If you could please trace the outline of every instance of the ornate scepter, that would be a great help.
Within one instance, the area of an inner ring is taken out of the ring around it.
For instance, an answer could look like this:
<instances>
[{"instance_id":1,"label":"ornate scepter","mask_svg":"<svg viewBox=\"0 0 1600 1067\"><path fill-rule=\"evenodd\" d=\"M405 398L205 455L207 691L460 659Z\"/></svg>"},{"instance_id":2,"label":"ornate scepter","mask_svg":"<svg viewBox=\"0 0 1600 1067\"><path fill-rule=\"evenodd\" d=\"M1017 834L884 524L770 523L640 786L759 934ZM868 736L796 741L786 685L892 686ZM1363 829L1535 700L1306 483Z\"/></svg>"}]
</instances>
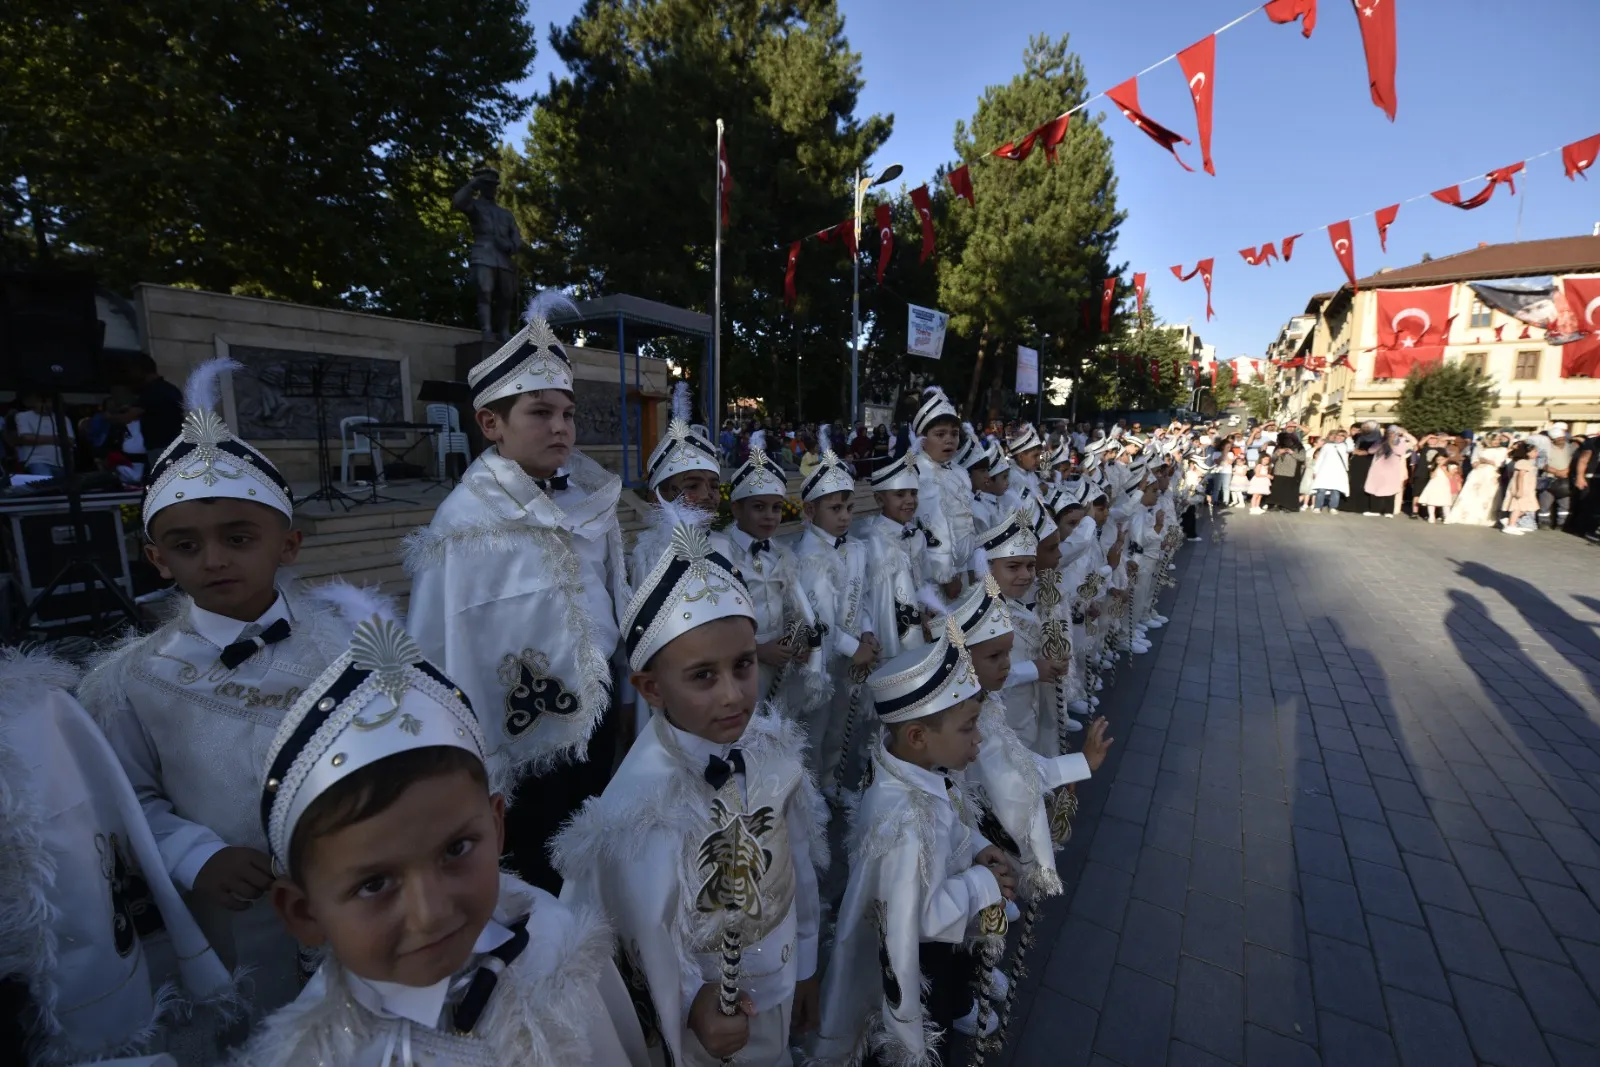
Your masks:
<instances>
[{"instance_id":1,"label":"ornate scepter","mask_svg":"<svg viewBox=\"0 0 1600 1067\"><path fill-rule=\"evenodd\" d=\"M771 861L771 852L762 847L762 839L771 831L776 818L771 807L762 807L751 813L740 812L738 794L730 776L713 799L711 813L712 831L702 841L697 859L701 870L709 872L696 900L697 910L707 913L724 912L720 948L719 1013L731 1017L737 1012L740 993L738 982L742 963L742 920L760 920L763 908L760 882ZM732 1056L722 1059L722 1065L732 1064Z\"/></svg>"},{"instance_id":2,"label":"ornate scepter","mask_svg":"<svg viewBox=\"0 0 1600 1067\"><path fill-rule=\"evenodd\" d=\"M850 673L851 691L841 743L839 759L835 772L835 780L843 788L845 773L850 764L855 721L858 715L863 687L870 672L870 665L851 666Z\"/></svg>"},{"instance_id":3,"label":"ornate scepter","mask_svg":"<svg viewBox=\"0 0 1600 1067\"><path fill-rule=\"evenodd\" d=\"M993 1011L991 1000L993 996L993 971L1001 961L1008 927L1004 901L982 909L977 916L977 938L979 953L979 971L975 979L977 1035L974 1040L971 1067L982 1067L990 1051L998 1051L999 1045L984 1034ZM1013 978L1010 988L1014 990L1017 982ZM1001 1034L997 1025L995 1037Z\"/></svg>"},{"instance_id":4,"label":"ornate scepter","mask_svg":"<svg viewBox=\"0 0 1600 1067\"><path fill-rule=\"evenodd\" d=\"M784 640L789 646L792 653L804 640L809 644L810 629L802 619L796 618L787 629ZM766 695L766 702L770 703L774 701L783 684L787 679L795 661L792 657L775 672Z\"/></svg>"}]
</instances>

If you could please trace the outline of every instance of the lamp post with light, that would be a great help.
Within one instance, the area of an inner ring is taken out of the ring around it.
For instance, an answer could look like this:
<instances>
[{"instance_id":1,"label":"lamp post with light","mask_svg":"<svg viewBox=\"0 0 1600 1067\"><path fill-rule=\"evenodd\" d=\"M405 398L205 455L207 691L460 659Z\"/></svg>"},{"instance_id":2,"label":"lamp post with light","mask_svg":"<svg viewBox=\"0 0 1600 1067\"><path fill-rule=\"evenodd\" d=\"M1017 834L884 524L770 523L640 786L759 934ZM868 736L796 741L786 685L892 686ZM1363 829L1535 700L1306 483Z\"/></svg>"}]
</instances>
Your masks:
<instances>
[{"instance_id":1,"label":"lamp post with light","mask_svg":"<svg viewBox=\"0 0 1600 1067\"><path fill-rule=\"evenodd\" d=\"M896 163L888 166L875 177L863 178L858 167L853 182L854 230L851 357L851 406L850 419L852 427L860 419L858 392L859 358L859 265L862 209L864 193L869 188L880 186L897 178L903 171L903 167Z\"/></svg>"}]
</instances>

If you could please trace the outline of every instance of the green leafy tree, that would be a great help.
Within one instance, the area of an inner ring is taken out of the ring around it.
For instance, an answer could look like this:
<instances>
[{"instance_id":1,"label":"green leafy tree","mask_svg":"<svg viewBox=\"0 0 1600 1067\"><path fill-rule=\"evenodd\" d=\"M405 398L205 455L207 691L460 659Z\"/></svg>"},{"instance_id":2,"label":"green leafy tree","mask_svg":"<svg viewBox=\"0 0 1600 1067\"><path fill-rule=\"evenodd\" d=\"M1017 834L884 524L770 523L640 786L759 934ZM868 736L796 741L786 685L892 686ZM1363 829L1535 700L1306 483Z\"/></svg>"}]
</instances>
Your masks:
<instances>
[{"instance_id":1,"label":"green leafy tree","mask_svg":"<svg viewBox=\"0 0 1600 1067\"><path fill-rule=\"evenodd\" d=\"M836 224L850 212L851 177L889 136L891 118L855 115L862 84L859 56L849 49L835 0L590 0L569 26L552 32L551 47L572 73L553 81L539 99L511 197L534 250L537 278L543 284L572 284L589 293L632 293L680 306L708 310L712 293L715 119L724 119L733 192L722 262L724 395L791 396L801 367L805 405L814 415L835 414L848 404L850 273L840 245L805 241L796 271L798 302L792 312L784 308L784 276L790 242ZM698 366L699 350L680 348L688 366Z\"/></svg>"},{"instance_id":2,"label":"green leafy tree","mask_svg":"<svg viewBox=\"0 0 1600 1067\"><path fill-rule=\"evenodd\" d=\"M1077 360L1091 348L1095 334L1082 328L1080 301L1098 297L1100 280L1120 273L1109 260L1124 213L1117 210L1109 141L1098 118L1074 115L1052 166L1039 150L1022 163L980 156L1088 99L1088 84L1080 58L1068 48L1068 38L1032 37L1023 55L1023 70L1006 85L986 88L970 124L958 121L955 133L956 154L971 168L976 204L950 203L939 239L949 234L961 255L942 258L938 275L940 307L952 314L951 330L971 345L970 358L940 372L970 369L966 382L946 382L955 397L965 395L969 413L997 408L993 398L1008 392L1011 360L1005 359L1018 343L1041 348L1041 377L1062 374L1079 378Z\"/></svg>"},{"instance_id":3,"label":"green leafy tree","mask_svg":"<svg viewBox=\"0 0 1600 1067\"><path fill-rule=\"evenodd\" d=\"M1429 368L1414 367L1403 387L1395 411L1397 421L1412 433L1419 435L1443 432L1457 433L1464 430L1476 430L1484 426L1495 401L1496 392L1489 380L1478 370L1458 362L1439 363Z\"/></svg>"},{"instance_id":4,"label":"green leafy tree","mask_svg":"<svg viewBox=\"0 0 1600 1067\"><path fill-rule=\"evenodd\" d=\"M8 262L88 266L116 289L151 281L449 320L471 312L463 279L467 226L448 214L448 196L527 104L510 88L527 72L536 51L523 0L346 0L143 0L138 4L13 0L0 26L0 251Z\"/></svg>"},{"instance_id":5,"label":"green leafy tree","mask_svg":"<svg viewBox=\"0 0 1600 1067\"><path fill-rule=\"evenodd\" d=\"M1243 403L1250 416L1258 420L1264 421L1271 417L1275 403L1272 391L1260 381L1247 381L1239 384L1236 389L1238 400Z\"/></svg>"}]
</instances>

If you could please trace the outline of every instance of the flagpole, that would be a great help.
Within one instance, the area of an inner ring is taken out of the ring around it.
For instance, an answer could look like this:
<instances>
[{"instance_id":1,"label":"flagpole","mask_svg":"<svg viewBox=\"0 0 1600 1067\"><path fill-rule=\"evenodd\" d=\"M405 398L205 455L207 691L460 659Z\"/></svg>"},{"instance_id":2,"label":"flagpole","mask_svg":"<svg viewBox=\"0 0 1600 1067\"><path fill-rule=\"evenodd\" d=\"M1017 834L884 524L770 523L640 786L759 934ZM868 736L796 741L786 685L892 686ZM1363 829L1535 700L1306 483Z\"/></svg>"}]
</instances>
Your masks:
<instances>
[{"instance_id":1,"label":"flagpole","mask_svg":"<svg viewBox=\"0 0 1600 1067\"><path fill-rule=\"evenodd\" d=\"M716 121L716 150L714 156L716 180L713 208L715 232L714 247L714 281L712 301L713 334L712 345L712 377L710 401L710 431L713 441L720 441L720 429L722 410L720 405L721 383L721 306L720 297L723 188L725 179L723 172L723 150L724 122L719 117Z\"/></svg>"}]
</instances>

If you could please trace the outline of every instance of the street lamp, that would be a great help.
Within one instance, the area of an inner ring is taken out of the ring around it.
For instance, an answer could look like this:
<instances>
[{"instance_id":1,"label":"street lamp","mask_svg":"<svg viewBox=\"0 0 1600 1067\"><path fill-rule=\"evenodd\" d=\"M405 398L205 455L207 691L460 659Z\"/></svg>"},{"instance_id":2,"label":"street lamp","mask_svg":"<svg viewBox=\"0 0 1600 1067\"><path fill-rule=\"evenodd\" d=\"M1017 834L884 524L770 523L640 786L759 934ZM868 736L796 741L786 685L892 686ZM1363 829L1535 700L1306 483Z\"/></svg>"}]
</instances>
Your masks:
<instances>
[{"instance_id":1,"label":"street lamp","mask_svg":"<svg viewBox=\"0 0 1600 1067\"><path fill-rule=\"evenodd\" d=\"M867 189L888 183L901 175L903 168L899 163L889 165L875 177L863 178L857 167L853 184L854 232L852 316L851 401L850 421L852 426L859 418L858 381L859 363L859 260L861 229L861 215L864 194Z\"/></svg>"}]
</instances>

